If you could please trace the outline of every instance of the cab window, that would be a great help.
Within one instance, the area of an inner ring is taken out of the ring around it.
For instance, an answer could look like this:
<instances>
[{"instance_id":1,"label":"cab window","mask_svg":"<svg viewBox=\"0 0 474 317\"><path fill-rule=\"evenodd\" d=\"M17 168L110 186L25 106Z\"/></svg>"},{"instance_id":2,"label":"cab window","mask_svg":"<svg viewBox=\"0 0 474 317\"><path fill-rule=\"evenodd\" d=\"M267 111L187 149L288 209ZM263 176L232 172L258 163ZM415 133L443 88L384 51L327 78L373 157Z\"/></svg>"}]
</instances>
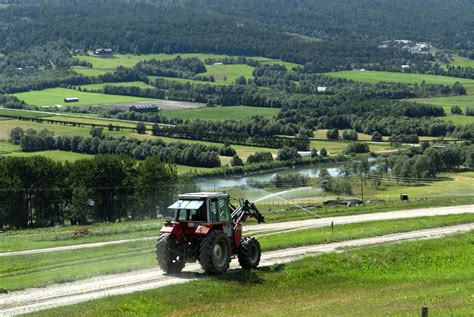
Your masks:
<instances>
[{"instance_id":1,"label":"cab window","mask_svg":"<svg viewBox=\"0 0 474 317\"><path fill-rule=\"evenodd\" d=\"M221 221L229 222L230 221L230 217L228 209L228 204L226 199L221 198L220 197L218 206L219 208L219 216Z\"/></svg>"},{"instance_id":2,"label":"cab window","mask_svg":"<svg viewBox=\"0 0 474 317\"><path fill-rule=\"evenodd\" d=\"M210 200L210 210L212 222L218 222L220 221L218 204L218 200L215 198L214 198Z\"/></svg>"}]
</instances>

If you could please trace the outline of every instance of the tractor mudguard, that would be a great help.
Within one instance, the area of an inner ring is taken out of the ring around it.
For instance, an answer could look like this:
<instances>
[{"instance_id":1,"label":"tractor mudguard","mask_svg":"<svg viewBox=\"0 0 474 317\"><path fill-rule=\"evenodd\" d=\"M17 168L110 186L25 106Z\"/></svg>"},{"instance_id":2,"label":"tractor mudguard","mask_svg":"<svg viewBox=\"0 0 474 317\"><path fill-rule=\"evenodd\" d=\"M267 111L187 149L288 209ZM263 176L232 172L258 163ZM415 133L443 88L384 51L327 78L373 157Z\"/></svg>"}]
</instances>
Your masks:
<instances>
[{"instance_id":1,"label":"tractor mudguard","mask_svg":"<svg viewBox=\"0 0 474 317\"><path fill-rule=\"evenodd\" d=\"M211 229L213 227L211 226L200 225L196 228L195 233L197 235L207 235Z\"/></svg>"},{"instance_id":2,"label":"tractor mudguard","mask_svg":"<svg viewBox=\"0 0 474 317\"><path fill-rule=\"evenodd\" d=\"M168 223L164 223L160 231L160 233L170 233L176 235L178 235L180 230L180 228L179 224Z\"/></svg>"}]
</instances>

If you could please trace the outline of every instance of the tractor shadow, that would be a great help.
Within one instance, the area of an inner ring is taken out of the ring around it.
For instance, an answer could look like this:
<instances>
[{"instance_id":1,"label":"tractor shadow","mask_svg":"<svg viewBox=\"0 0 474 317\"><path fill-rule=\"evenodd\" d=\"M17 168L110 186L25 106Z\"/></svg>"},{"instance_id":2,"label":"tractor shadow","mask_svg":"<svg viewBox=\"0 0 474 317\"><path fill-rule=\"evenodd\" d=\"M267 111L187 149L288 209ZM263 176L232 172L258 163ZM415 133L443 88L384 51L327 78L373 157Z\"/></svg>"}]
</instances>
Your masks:
<instances>
[{"instance_id":1,"label":"tractor shadow","mask_svg":"<svg viewBox=\"0 0 474 317\"><path fill-rule=\"evenodd\" d=\"M260 276L259 272L271 273L275 272L279 272L283 270L285 266L284 264L280 264L267 267L263 267L252 270L238 268L229 270L226 274L213 276L213 278L224 281L229 282L233 282L242 285L259 285L264 284L265 280Z\"/></svg>"},{"instance_id":2,"label":"tractor shadow","mask_svg":"<svg viewBox=\"0 0 474 317\"><path fill-rule=\"evenodd\" d=\"M195 279L209 277L214 279L223 281L228 282L232 282L236 283L240 285L261 285L266 281L258 275L260 272L265 273L274 273L282 271L285 267L285 264L277 264L271 266L261 267L251 270L239 268L232 269L228 270L225 274L218 275L214 275L205 273L197 272L184 271L180 273L166 273L163 275L175 277L186 280L190 280Z\"/></svg>"}]
</instances>

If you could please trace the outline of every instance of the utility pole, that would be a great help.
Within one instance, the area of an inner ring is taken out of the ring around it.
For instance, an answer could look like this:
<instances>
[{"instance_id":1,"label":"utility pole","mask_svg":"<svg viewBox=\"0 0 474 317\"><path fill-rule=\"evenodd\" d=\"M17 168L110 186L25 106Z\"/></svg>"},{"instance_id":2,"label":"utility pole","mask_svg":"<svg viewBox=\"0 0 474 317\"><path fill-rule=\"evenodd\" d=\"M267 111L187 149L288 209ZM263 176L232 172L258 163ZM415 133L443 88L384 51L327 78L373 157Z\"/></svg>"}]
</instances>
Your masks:
<instances>
[{"instance_id":1,"label":"utility pole","mask_svg":"<svg viewBox=\"0 0 474 317\"><path fill-rule=\"evenodd\" d=\"M361 198L363 204L364 201L364 197L363 182L363 175L362 172L360 176L361 186Z\"/></svg>"}]
</instances>

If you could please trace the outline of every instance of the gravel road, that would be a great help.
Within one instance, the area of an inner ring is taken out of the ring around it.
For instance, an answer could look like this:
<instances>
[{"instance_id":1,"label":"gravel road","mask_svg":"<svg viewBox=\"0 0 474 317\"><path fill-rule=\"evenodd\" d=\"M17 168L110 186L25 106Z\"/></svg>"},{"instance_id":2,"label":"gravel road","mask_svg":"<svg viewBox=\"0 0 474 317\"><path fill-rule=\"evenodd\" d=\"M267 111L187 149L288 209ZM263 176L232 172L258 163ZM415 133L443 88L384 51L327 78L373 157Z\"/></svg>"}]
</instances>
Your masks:
<instances>
[{"instance_id":1,"label":"gravel road","mask_svg":"<svg viewBox=\"0 0 474 317\"><path fill-rule=\"evenodd\" d=\"M169 285L183 283L196 279L205 277L199 265L195 264L185 266L185 270L182 274L170 275L165 274L160 269L156 268L117 274L107 275L69 283L57 284L42 288L29 289L0 295L0 316L10 316L43 310L45 309L73 304L114 295L124 294L162 287ZM260 266L265 266L288 262L305 256L331 252L345 248L360 247L383 243L389 243L417 239L429 239L474 230L474 223L448 227L428 229L346 241L334 243L315 245L272 251L263 253ZM231 269L238 269L238 262L234 259L231 263Z\"/></svg>"},{"instance_id":2,"label":"gravel road","mask_svg":"<svg viewBox=\"0 0 474 317\"><path fill-rule=\"evenodd\" d=\"M374 221L398 219L404 219L431 216L439 216L455 214L474 213L474 205L467 205L463 206L457 206L441 207L394 211L344 216L331 217L274 223L253 225L248 225L244 226L244 231L246 235L262 235L276 233L285 232L330 226L332 222L336 225ZM157 239L157 236L149 237L94 243L39 249L18 251L0 253L0 257L27 254L32 254L53 252L102 247L102 246L113 245L136 241L151 240Z\"/></svg>"}]
</instances>

